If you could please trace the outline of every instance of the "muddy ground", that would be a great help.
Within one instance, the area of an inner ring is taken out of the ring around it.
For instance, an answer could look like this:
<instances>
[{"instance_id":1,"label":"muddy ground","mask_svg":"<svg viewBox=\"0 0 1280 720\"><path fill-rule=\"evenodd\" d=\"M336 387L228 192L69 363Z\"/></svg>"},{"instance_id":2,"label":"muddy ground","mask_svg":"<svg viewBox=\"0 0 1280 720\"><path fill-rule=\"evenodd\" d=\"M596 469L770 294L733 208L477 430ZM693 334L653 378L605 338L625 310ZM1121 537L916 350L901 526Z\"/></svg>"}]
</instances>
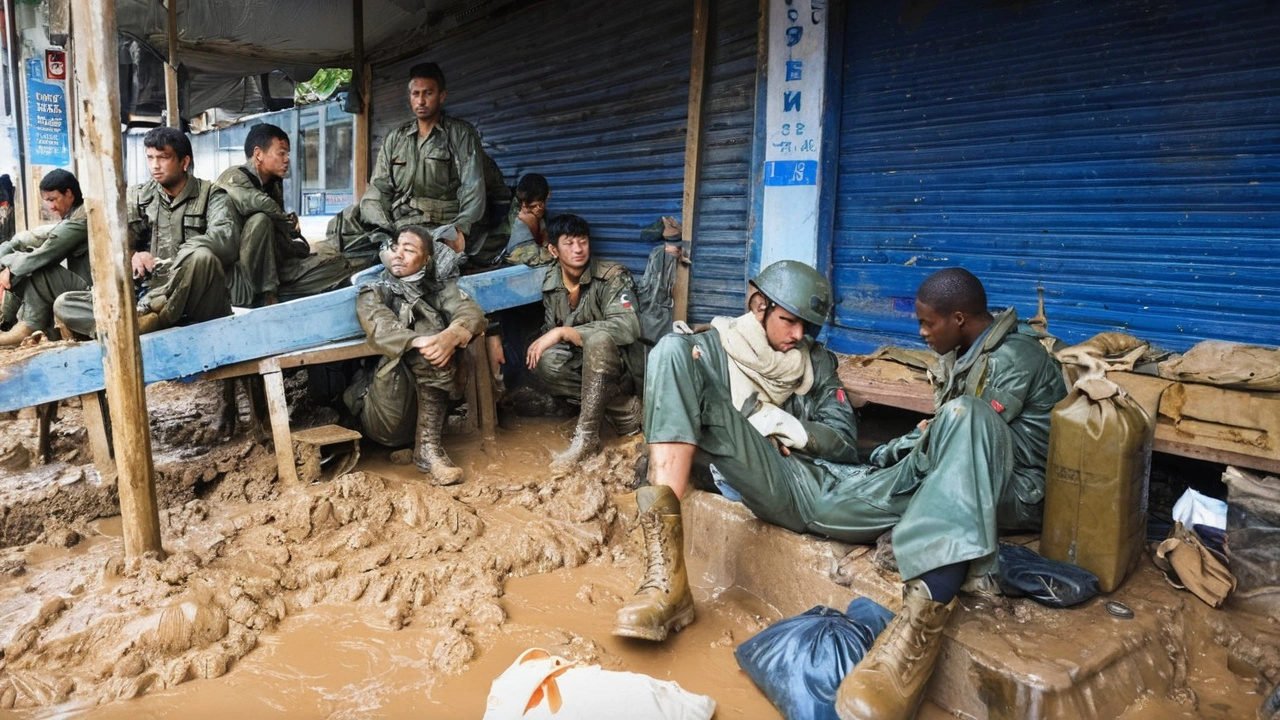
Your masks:
<instances>
[{"instance_id":1,"label":"muddy ground","mask_svg":"<svg viewBox=\"0 0 1280 720\"><path fill-rule=\"evenodd\" d=\"M124 559L114 490L88 463L87 442L75 402L63 403L53 425L51 464L35 463L35 417L29 410L0 419L0 545L0 706L14 717L144 718L149 717L480 717L490 681L524 649L537 646L576 660L651 674L716 698L719 718L780 717L732 660L734 647L778 618L778 612L738 589L713 587L694 568L699 621L662 646L617 639L608 634L614 611L633 590L641 568L632 520L634 443L616 440L601 457L568 476L549 475L549 451L565 445L572 419L521 419L500 432L501 447L484 447L479 437L453 434L446 439L452 455L468 472L467 483L449 488L428 486L411 466L393 465L386 450L367 444L357 471L294 489L275 483L275 459L252 428L232 432L220 424L221 393L218 384L161 383L148 389L166 558ZM1276 648L1256 647L1261 636L1197 611L1196 654L1184 660L1198 687L1250 688L1280 679ZM1180 698L1143 698L1126 718L1197 717ZM1249 717L1260 698L1221 698L1210 692L1215 717ZM294 425L333 420L321 410L304 406ZM1263 631L1274 631L1275 620L1258 620ZM914 421L890 414L885 423ZM947 715L932 707L921 717Z\"/></svg>"}]
</instances>

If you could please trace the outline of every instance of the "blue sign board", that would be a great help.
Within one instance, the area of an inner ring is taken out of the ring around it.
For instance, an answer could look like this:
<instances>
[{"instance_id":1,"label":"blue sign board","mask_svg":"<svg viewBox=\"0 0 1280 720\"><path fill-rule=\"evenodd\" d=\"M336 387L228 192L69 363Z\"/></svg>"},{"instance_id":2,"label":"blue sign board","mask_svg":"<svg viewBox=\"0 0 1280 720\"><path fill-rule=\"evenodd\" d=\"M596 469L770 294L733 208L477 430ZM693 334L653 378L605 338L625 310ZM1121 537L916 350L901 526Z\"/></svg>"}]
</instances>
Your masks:
<instances>
[{"instance_id":1,"label":"blue sign board","mask_svg":"<svg viewBox=\"0 0 1280 720\"><path fill-rule=\"evenodd\" d=\"M26 61L27 77L27 116L29 160L31 164L64 167L71 166L71 160L65 89L60 82L46 82L43 59L31 58Z\"/></svg>"},{"instance_id":2,"label":"blue sign board","mask_svg":"<svg viewBox=\"0 0 1280 720\"><path fill-rule=\"evenodd\" d=\"M814 160L787 160L765 162L764 182L765 186L816 186L818 161Z\"/></svg>"}]
</instances>

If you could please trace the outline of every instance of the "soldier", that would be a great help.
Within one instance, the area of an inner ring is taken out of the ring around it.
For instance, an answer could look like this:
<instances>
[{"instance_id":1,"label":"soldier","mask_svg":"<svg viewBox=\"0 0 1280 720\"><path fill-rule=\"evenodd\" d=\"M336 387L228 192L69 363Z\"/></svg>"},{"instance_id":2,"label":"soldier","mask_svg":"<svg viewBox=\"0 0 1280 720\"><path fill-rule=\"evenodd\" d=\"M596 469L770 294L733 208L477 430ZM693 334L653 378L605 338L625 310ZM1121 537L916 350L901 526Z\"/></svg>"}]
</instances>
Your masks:
<instances>
[{"instance_id":1,"label":"soldier","mask_svg":"<svg viewBox=\"0 0 1280 720\"><path fill-rule=\"evenodd\" d=\"M636 294L629 271L620 264L591 258L589 224L577 215L565 214L552 219L548 227L549 248L558 263L548 268L543 284L544 323L541 335L527 349L526 363L544 387L556 396L580 400L579 419L569 448L554 459L552 470L563 472L600 449L600 422L607 416L620 436L640 431L641 408L627 358L631 345L639 338L640 324L633 303Z\"/></svg>"},{"instance_id":2,"label":"soldier","mask_svg":"<svg viewBox=\"0 0 1280 720\"><path fill-rule=\"evenodd\" d=\"M395 243L385 255L385 268L375 282L360 287L355 309L369 345L381 354L374 372L361 372L343 395L346 406L360 421L366 435L380 443L393 447L414 444L414 462L434 485L451 485L462 481L462 470L454 465L440 445L449 399L460 397L457 351L485 329L484 312L453 280L439 281L433 267L431 231L423 226L409 226L401 230Z\"/></svg>"},{"instance_id":3,"label":"soldier","mask_svg":"<svg viewBox=\"0 0 1280 720\"><path fill-rule=\"evenodd\" d=\"M14 326L0 335L0 346L15 346L38 331L48 333L53 327L53 303L63 292L87 290L92 283L87 233L87 220L80 187L77 178L67 170L55 169L42 178L39 186L46 209L61 219L56 224L18 233L9 241L0 244L0 291L15 296L17 305L6 297L6 310L16 312Z\"/></svg>"},{"instance_id":4,"label":"soldier","mask_svg":"<svg viewBox=\"0 0 1280 720\"><path fill-rule=\"evenodd\" d=\"M444 74L436 63L420 63L409 69L409 100L416 119L392 129L382 142L371 179L361 202L348 208L330 222L327 235L356 268L372 264L382 245L407 225L420 225L431 229L433 239L446 241L455 252L463 252L474 226L486 215L485 161L477 131L469 123L445 114L443 107L447 94Z\"/></svg>"},{"instance_id":5,"label":"soldier","mask_svg":"<svg viewBox=\"0 0 1280 720\"><path fill-rule=\"evenodd\" d=\"M225 272L236 260L236 245L228 213L226 192L214 189L213 183L191 175L192 147L186 135L175 128L159 127L148 132L143 141L151 180L129 188L127 195L128 238L133 279L145 290L138 303L138 333L145 333L186 323L196 323L232 314ZM96 332L92 295L88 290L63 293L54 304L56 319L75 333L92 338Z\"/></svg>"},{"instance_id":6,"label":"soldier","mask_svg":"<svg viewBox=\"0 0 1280 720\"><path fill-rule=\"evenodd\" d=\"M546 208L551 194L548 182L542 174L527 173L518 180L514 195L516 202L512 203L507 223L510 228L507 244L503 252L504 259L513 264L523 264L535 267L554 263L555 259L547 248L547 235Z\"/></svg>"},{"instance_id":7,"label":"soldier","mask_svg":"<svg viewBox=\"0 0 1280 720\"><path fill-rule=\"evenodd\" d=\"M348 281L352 270L334 247L324 243L313 251L300 233L296 215L284 211L283 180L289 169L290 145L288 135L276 125L261 123L250 128L245 143L246 162L222 172L215 185L227 193L230 218L239 239L238 258L229 279L232 304L239 307L258 307L276 302L282 296L301 296L312 295L339 287Z\"/></svg>"}]
</instances>

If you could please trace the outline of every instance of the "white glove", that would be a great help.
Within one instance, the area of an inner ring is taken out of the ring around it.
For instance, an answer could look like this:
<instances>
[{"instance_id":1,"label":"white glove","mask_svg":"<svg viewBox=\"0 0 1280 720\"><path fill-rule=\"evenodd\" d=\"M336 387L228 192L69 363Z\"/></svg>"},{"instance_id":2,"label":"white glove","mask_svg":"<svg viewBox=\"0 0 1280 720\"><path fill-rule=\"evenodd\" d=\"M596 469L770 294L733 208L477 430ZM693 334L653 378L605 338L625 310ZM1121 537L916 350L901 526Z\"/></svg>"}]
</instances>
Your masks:
<instances>
[{"instance_id":1,"label":"white glove","mask_svg":"<svg viewBox=\"0 0 1280 720\"><path fill-rule=\"evenodd\" d=\"M749 423L766 438L776 438L779 443L791 448L802 448L807 445L809 438L808 434L803 425L797 418L775 405L764 403L760 409L748 418Z\"/></svg>"}]
</instances>

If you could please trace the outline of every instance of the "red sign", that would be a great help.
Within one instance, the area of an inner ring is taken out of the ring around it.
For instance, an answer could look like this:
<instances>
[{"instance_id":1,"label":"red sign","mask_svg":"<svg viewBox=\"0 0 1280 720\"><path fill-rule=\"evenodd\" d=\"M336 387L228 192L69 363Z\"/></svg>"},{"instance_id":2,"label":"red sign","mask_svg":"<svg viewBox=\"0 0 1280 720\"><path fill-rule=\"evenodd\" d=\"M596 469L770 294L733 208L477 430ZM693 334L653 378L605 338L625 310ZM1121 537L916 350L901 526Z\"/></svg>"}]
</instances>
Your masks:
<instances>
[{"instance_id":1,"label":"red sign","mask_svg":"<svg viewBox=\"0 0 1280 720\"><path fill-rule=\"evenodd\" d=\"M47 79L56 80L66 80L66 63L65 52L61 50L54 50L50 49L45 51L45 57L46 75Z\"/></svg>"}]
</instances>

